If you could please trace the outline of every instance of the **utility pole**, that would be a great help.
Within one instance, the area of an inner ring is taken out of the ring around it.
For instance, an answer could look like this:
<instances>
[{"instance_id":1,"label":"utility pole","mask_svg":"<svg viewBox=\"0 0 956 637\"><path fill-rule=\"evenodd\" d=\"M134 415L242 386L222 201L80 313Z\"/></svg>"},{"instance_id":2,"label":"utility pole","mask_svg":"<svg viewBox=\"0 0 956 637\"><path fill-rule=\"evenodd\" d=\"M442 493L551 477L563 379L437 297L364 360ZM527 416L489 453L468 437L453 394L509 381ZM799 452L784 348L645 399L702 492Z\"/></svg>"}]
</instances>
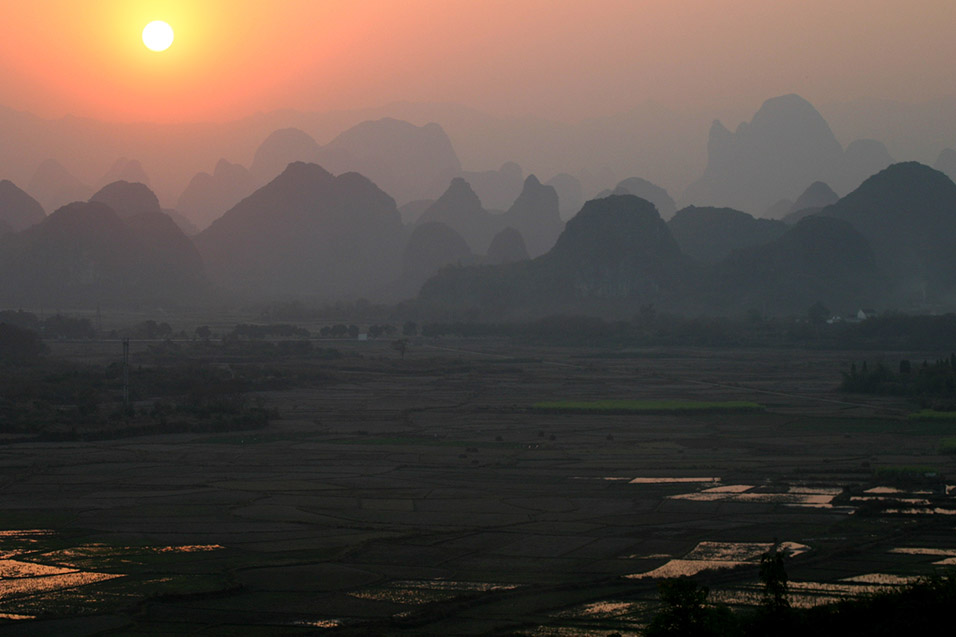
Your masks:
<instances>
[{"instance_id":1,"label":"utility pole","mask_svg":"<svg viewBox=\"0 0 956 637\"><path fill-rule=\"evenodd\" d=\"M124 410L125 411L127 423L129 419L130 404L129 399L129 339L124 337L123 342L123 390Z\"/></svg>"}]
</instances>

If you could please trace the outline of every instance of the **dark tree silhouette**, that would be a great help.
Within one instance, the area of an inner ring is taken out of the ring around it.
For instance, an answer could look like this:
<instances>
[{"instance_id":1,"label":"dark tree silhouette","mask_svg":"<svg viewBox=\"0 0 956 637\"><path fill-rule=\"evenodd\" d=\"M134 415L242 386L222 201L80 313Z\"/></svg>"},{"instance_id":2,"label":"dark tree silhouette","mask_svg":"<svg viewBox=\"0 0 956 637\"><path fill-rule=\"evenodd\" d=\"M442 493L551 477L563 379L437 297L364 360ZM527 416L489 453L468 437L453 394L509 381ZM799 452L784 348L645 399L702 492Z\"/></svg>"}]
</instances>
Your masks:
<instances>
[{"instance_id":1,"label":"dark tree silhouette","mask_svg":"<svg viewBox=\"0 0 956 637\"><path fill-rule=\"evenodd\" d=\"M0 363L6 362L19 364L33 362L45 351L45 347L37 333L31 330L0 322Z\"/></svg>"},{"instance_id":2,"label":"dark tree silhouette","mask_svg":"<svg viewBox=\"0 0 956 637\"><path fill-rule=\"evenodd\" d=\"M772 614L777 614L788 611L790 607L788 596L788 579L784 562L786 555L786 551L779 551L776 541L769 551L762 555L760 561L759 576L764 588L761 605Z\"/></svg>"}]
</instances>

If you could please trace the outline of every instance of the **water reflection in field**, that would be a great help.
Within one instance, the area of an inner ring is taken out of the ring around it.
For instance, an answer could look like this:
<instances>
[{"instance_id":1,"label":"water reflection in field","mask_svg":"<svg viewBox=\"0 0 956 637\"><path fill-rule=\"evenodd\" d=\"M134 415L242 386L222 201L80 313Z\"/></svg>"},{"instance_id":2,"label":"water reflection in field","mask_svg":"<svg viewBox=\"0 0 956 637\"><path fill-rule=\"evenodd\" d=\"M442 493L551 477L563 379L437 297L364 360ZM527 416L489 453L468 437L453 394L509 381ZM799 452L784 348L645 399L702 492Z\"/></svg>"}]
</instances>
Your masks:
<instances>
[{"instance_id":1,"label":"water reflection in field","mask_svg":"<svg viewBox=\"0 0 956 637\"><path fill-rule=\"evenodd\" d=\"M339 628L345 625L343 621L339 619L321 619L317 620L304 620L293 622L294 627L295 626L329 629Z\"/></svg>"},{"instance_id":2,"label":"water reflection in field","mask_svg":"<svg viewBox=\"0 0 956 637\"><path fill-rule=\"evenodd\" d=\"M53 531L42 529L17 529L0 531L0 620L13 620L32 619L31 611L39 610L48 615L60 604L74 609L79 606L92 610L105 598L125 597L125 593L112 592L101 596L92 585L127 577L127 568L140 564L150 556L174 553L195 553L222 549L222 545L120 546L94 543L50 550L50 545L60 542ZM153 583L163 583L167 579L151 577L147 581Z\"/></svg>"},{"instance_id":3,"label":"water reflection in field","mask_svg":"<svg viewBox=\"0 0 956 637\"><path fill-rule=\"evenodd\" d=\"M647 572L627 575L630 579L669 578L694 575L703 571L735 568L744 565L758 563L761 556L774 546L770 543L700 542L688 553L680 558L672 559L659 567ZM778 550L785 551L792 556L808 551L808 546L792 542L785 542L778 545Z\"/></svg>"},{"instance_id":4,"label":"water reflection in field","mask_svg":"<svg viewBox=\"0 0 956 637\"><path fill-rule=\"evenodd\" d=\"M664 484L687 483L720 483L720 477L635 477L628 482L631 484Z\"/></svg>"},{"instance_id":5,"label":"water reflection in field","mask_svg":"<svg viewBox=\"0 0 956 637\"><path fill-rule=\"evenodd\" d=\"M893 589L917 579L877 573L856 576L835 582L790 581L788 598L792 607L806 609L860 596L873 594ZM764 595L762 585L752 584L712 591L709 599L713 603L721 603L733 606L755 606L761 603Z\"/></svg>"},{"instance_id":6,"label":"water reflection in field","mask_svg":"<svg viewBox=\"0 0 956 637\"><path fill-rule=\"evenodd\" d=\"M920 556L941 557L942 559L933 562L934 565L943 566L951 566L956 565L956 549L948 549L920 547L900 547L890 550L891 553L915 555Z\"/></svg>"},{"instance_id":7,"label":"water reflection in field","mask_svg":"<svg viewBox=\"0 0 956 637\"><path fill-rule=\"evenodd\" d=\"M696 492L673 495L671 499L694 501L717 501L763 503L772 503L815 508L832 508L832 502L834 498L842 493L842 489L834 487L814 487L790 486L781 491L761 491L754 485L726 485Z\"/></svg>"},{"instance_id":8,"label":"water reflection in field","mask_svg":"<svg viewBox=\"0 0 956 637\"><path fill-rule=\"evenodd\" d=\"M371 587L349 593L349 595L356 598L397 603L411 605L420 605L454 598L468 593L515 589L518 585L499 583L456 581L451 580L435 579L436 580L398 580L382 586Z\"/></svg>"}]
</instances>

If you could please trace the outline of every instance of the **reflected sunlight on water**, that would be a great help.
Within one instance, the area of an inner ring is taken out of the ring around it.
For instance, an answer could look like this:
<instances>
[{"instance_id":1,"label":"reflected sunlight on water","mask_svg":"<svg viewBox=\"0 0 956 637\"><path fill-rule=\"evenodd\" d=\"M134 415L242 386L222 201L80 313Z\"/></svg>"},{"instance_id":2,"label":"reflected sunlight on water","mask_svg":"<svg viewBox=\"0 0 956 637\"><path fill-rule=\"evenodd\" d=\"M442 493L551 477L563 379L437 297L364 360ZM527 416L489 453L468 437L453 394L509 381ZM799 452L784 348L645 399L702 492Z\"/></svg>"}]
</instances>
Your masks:
<instances>
[{"instance_id":1,"label":"reflected sunlight on water","mask_svg":"<svg viewBox=\"0 0 956 637\"><path fill-rule=\"evenodd\" d=\"M293 622L292 625L297 626L329 629L338 628L344 626L344 622L339 619L322 619L318 620L304 620Z\"/></svg>"},{"instance_id":2,"label":"reflected sunlight on water","mask_svg":"<svg viewBox=\"0 0 956 637\"><path fill-rule=\"evenodd\" d=\"M578 610L578 614L598 618L612 617L630 613L635 608L636 604L632 602L623 602L601 601L587 604L582 607Z\"/></svg>"},{"instance_id":3,"label":"reflected sunlight on water","mask_svg":"<svg viewBox=\"0 0 956 637\"><path fill-rule=\"evenodd\" d=\"M11 613L0 613L0 620L11 620L15 621L22 620L35 619L36 617L31 615L27 615Z\"/></svg>"},{"instance_id":4,"label":"reflected sunlight on water","mask_svg":"<svg viewBox=\"0 0 956 637\"><path fill-rule=\"evenodd\" d=\"M840 580L844 582L867 584L875 584L887 586L900 586L917 582L920 578L916 576L905 576L893 574L879 573L869 573L843 578Z\"/></svg>"},{"instance_id":5,"label":"reflected sunlight on water","mask_svg":"<svg viewBox=\"0 0 956 637\"><path fill-rule=\"evenodd\" d=\"M59 575L29 576L13 579L0 580L0 601L16 596L41 593L76 587L117 578L125 576L121 574L96 573L88 572L72 572Z\"/></svg>"},{"instance_id":6,"label":"reflected sunlight on water","mask_svg":"<svg viewBox=\"0 0 956 637\"><path fill-rule=\"evenodd\" d=\"M128 565L148 556L175 553L197 553L224 549L221 545L124 546L93 543L45 551L56 538L55 531L40 529L0 530L0 612L0 620L33 619L30 613L42 610L43 614L55 616L60 608L68 608L72 614L79 606L93 608L106 601L118 599L116 591L104 594L96 589L82 588L90 585L126 577L127 573L105 572L101 570L127 569L122 564ZM153 584L166 582L169 578L152 578L138 582Z\"/></svg>"},{"instance_id":7,"label":"reflected sunlight on water","mask_svg":"<svg viewBox=\"0 0 956 637\"><path fill-rule=\"evenodd\" d=\"M725 486L714 487L702 490L705 493L743 493L755 487L752 485L723 485Z\"/></svg>"},{"instance_id":8,"label":"reflected sunlight on water","mask_svg":"<svg viewBox=\"0 0 956 637\"><path fill-rule=\"evenodd\" d=\"M933 561L933 565L948 566L956 564L956 549L927 548L923 547L898 547L890 550L890 553L904 554L934 557L940 557L944 559Z\"/></svg>"},{"instance_id":9,"label":"reflected sunlight on water","mask_svg":"<svg viewBox=\"0 0 956 637\"><path fill-rule=\"evenodd\" d=\"M437 579L435 580L398 580L385 585L368 588L358 591L349 592L348 595L356 598L413 605L419 605L453 598L461 594L471 592L485 592L499 590L509 590L517 588L516 584L458 581Z\"/></svg>"},{"instance_id":10,"label":"reflected sunlight on water","mask_svg":"<svg viewBox=\"0 0 956 637\"><path fill-rule=\"evenodd\" d=\"M729 569L748 564L757 564L761 556L772 548L773 543L700 542L688 553L679 559L673 559L661 566L645 573L631 574L624 577L632 579L669 578L684 576L691 576L706 570ZM785 551L792 556L800 554L809 550L808 546L792 542L785 542L778 545L778 550Z\"/></svg>"},{"instance_id":11,"label":"reflected sunlight on water","mask_svg":"<svg viewBox=\"0 0 956 637\"><path fill-rule=\"evenodd\" d=\"M844 578L836 582L790 581L788 597L793 607L806 609L864 595L877 593L915 582L920 578L880 573L869 573ZM757 583L712 591L711 602L739 606L754 606L761 603L763 596L763 587Z\"/></svg>"},{"instance_id":12,"label":"reflected sunlight on water","mask_svg":"<svg viewBox=\"0 0 956 637\"><path fill-rule=\"evenodd\" d=\"M753 491L757 488L752 485L727 485L719 487L705 489L700 491L669 496L670 499L707 502L725 501L730 502L774 503L787 505L816 508L832 508L832 500L843 491L839 488L827 487L811 487L791 486L784 492L775 492Z\"/></svg>"},{"instance_id":13,"label":"reflected sunlight on water","mask_svg":"<svg viewBox=\"0 0 956 637\"><path fill-rule=\"evenodd\" d=\"M661 484L684 483L720 483L720 477L635 477L628 482L631 484Z\"/></svg>"}]
</instances>

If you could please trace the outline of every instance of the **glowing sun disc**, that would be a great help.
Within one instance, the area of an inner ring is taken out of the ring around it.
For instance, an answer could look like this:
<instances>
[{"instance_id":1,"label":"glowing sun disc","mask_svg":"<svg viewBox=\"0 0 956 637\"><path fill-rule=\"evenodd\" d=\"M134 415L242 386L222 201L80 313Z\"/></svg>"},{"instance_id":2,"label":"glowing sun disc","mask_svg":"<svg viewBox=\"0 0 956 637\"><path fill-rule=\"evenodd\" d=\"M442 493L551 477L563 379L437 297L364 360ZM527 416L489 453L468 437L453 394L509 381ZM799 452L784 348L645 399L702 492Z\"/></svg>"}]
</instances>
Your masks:
<instances>
[{"instance_id":1,"label":"glowing sun disc","mask_svg":"<svg viewBox=\"0 0 956 637\"><path fill-rule=\"evenodd\" d=\"M174 33L172 27L166 22L157 20L151 22L144 27L142 34L142 38L146 47L153 51L160 52L169 48L174 40Z\"/></svg>"}]
</instances>

